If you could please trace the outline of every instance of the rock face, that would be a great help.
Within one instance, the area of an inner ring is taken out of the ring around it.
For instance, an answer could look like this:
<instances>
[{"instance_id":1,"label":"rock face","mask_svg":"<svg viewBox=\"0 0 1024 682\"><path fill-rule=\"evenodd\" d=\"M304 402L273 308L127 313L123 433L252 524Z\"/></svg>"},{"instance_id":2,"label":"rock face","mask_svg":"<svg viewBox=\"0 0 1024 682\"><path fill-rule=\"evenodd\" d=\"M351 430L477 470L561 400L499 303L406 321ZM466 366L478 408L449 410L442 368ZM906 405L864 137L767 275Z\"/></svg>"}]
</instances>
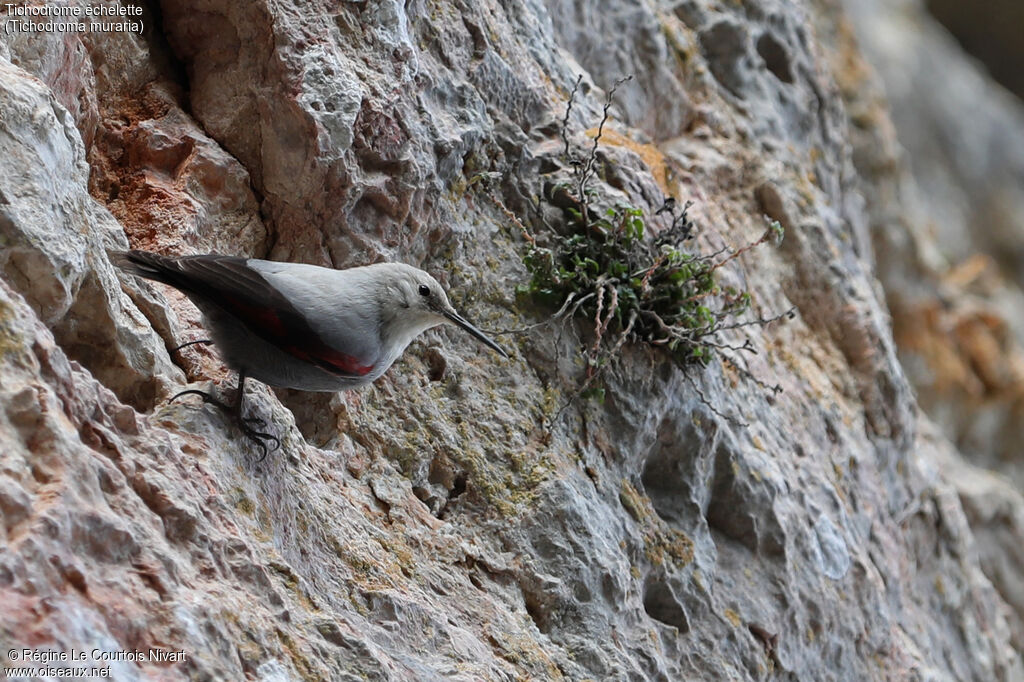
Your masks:
<instances>
[{"instance_id":1,"label":"rock face","mask_svg":"<svg viewBox=\"0 0 1024 682\"><path fill-rule=\"evenodd\" d=\"M1022 679L1024 504L1017 488L963 461L946 428L921 413L899 358L886 301L935 299L941 277L918 203L918 181L903 160L881 88L839 3L586 2L238 3L204 0L145 6L146 33L14 33L0 39L0 605L3 649L91 652L182 651L184 661L113 660L113 679L773 679ZM593 186L601 200L624 199L644 210L651 233L668 228L669 217L655 214L667 195L694 200L700 231L691 248L707 252L756 240L768 215L787 229L783 244L731 261L719 277L755 293L754 316L796 308L791 322L738 330L729 343L755 342L761 353L683 370L649 347L629 343L604 375L605 402L578 400L562 412L583 374L575 358L589 325L504 336L515 356L502 362L459 333L429 332L371 389L331 397L250 387L251 405L283 442L267 460L217 411L167 398L191 381L227 382L227 373L210 349L165 350L203 335L197 311L177 293L115 275L105 251L130 245L174 253L219 251L345 267L383 258L405 260L440 274L461 309L487 329L525 327L550 314L513 295L526 276L521 221L540 234L546 182L567 171L562 146L589 148L609 90L629 74L613 100ZM566 101L579 72L584 75L563 131ZM966 70L961 57L947 44L939 54ZM987 112L997 107L983 91L973 106Z\"/></svg>"},{"instance_id":2,"label":"rock face","mask_svg":"<svg viewBox=\"0 0 1024 682\"><path fill-rule=\"evenodd\" d=\"M895 333L909 377L919 392L921 404L968 458L1011 477L1020 489L1024 486L1024 473L1019 454L1024 396L1024 324L1019 313L1024 302L1024 252L1020 249L1024 225L1024 105L987 79L955 52L951 37L924 18L916 2L851 3L851 15L861 42L878 71L906 157L865 138L859 163L862 168L907 168L913 180L893 182L907 227L901 230L881 229L897 211L878 204L879 272L895 322ZM942 88L914 88L913 83L942 82Z\"/></svg>"}]
</instances>

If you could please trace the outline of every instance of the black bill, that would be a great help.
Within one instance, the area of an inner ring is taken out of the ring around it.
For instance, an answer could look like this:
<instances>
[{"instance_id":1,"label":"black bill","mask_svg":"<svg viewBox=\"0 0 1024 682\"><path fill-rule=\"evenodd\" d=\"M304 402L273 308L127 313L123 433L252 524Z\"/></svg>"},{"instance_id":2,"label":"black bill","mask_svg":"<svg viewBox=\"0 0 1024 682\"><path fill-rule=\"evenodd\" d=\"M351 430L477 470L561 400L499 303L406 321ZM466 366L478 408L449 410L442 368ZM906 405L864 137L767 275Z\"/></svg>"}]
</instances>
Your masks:
<instances>
[{"instance_id":1,"label":"black bill","mask_svg":"<svg viewBox=\"0 0 1024 682\"><path fill-rule=\"evenodd\" d=\"M453 310L445 310L441 313L447 318L504 357L508 359L509 355L502 348L482 332Z\"/></svg>"}]
</instances>

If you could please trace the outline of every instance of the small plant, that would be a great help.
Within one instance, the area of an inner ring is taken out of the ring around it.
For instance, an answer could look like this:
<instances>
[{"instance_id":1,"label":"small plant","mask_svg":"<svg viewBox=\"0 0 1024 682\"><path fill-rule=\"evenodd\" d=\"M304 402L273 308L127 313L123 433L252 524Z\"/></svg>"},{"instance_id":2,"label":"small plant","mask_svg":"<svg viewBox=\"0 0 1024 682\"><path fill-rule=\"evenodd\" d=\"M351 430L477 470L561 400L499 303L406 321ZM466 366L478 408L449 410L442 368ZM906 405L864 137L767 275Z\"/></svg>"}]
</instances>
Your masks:
<instances>
[{"instance_id":1,"label":"small plant","mask_svg":"<svg viewBox=\"0 0 1024 682\"><path fill-rule=\"evenodd\" d=\"M679 211L675 199L668 198L656 214L669 213L672 217L671 227L649 235L643 210L618 202L599 210L600 198L590 185L598 170L597 153L615 90L626 78L611 87L593 143L582 155L572 149L566 131L575 95L580 83L578 78L569 98L561 132L565 158L572 169L571 178L549 186L544 199L561 210L564 221L542 237L533 235L517 220L527 244L523 259L531 279L517 289L519 294L557 310L550 321L582 318L592 324L592 337L582 349L587 375L575 395L603 399L603 389L594 385L604 367L617 356L626 340L636 340L664 350L680 364L705 364L720 350L756 352L749 340L738 346L722 342L719 333L751 325L764 325L793 312L770 318L739 319L751 306L751 294L716 284L716 271L756 246L783 238L783 229L773 220L759 239L736 250L727 248L703 256L683 248L696 229L687 213L693 204L687 201ZM782 390L753 379L756 383L774 392ZM690 378L702 401L715 411Z\"/></svg>"},{"instance_id":2,"label":"small plant","mask_svg":"<svg viewBox=\"0 0 1024 682\"><path fill-rule=\"evenodd\" d=\"M715 349L751 350L749 343L737 347L715 341L714 336L726 330L764 322L759 319L742 323L735 318L749 308L751 295L731 288L721 289L714 280L715 271L747 250L782 235L779 224L773 221L760 239L737 251L700 255L684 252L680 243L693 228L687 214L689 201L674 221L673 228L645 241L646 230L642 210L621 204L608 208L598 220L583 221L580 213L570 209L570 225L574 228L568 236L552 236L549 247L530 242L523 259L532 279L517 290L546 305L561 306L556 317L577 315L594 321L594 339L588 355L590 366L601 359L607 338L631 335L656 347L664 347L678 362L707 362Z\"/></svg>"}]
</instances>

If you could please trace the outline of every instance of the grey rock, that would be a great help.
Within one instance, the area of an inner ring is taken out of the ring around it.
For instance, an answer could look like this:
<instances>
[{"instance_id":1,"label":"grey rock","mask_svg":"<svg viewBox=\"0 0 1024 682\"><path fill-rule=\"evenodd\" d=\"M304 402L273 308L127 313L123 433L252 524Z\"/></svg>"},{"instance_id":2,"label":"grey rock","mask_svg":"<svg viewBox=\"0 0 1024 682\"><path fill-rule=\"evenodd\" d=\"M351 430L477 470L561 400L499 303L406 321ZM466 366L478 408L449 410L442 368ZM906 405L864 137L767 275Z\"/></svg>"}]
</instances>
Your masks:
<instances>
[{"instance_id":1,"label":"grey rock","mask_svg":"<svg viewBox=\"0 0 1024 682\"><path fill-rule=\"evenodd\" d=\"M911 192L888 117L850 125L863 101L846 89L842 60L862 57L838 37L845 26L838 4L749 3L338 3L330 8L204 0L161 5L167 44L118 35L4 38L0 82L0 228L0 498L0 636L13 646L130 651L154 646L187 652L183 663L117 663L116 679L705 679L1021 679L1020 585L1011 571L1021 539L1021 497L983 471L965 468L953 446L920 411L894 342L886 303L899 256L914 273L934 262L893 187ZM566 132L570 144L585 148L616 78L635 75L617 91L598 158L600 195L638 203L656 232L668 219L653 214L668 195L697 200L695 248L706 252L758 238L765 212L787 228L782 246L756 250L720 269L720 280L754 291L756 315L798 309L792 322L738 330L730 342L755 341L759 355L682 370L655 350L629 343L605 374L605 403L579 400L550 423L582 377L576 354L587 325L510 337L516 356L503 362L443 328L427 333L384 378L364 391L324 397L250 386L249 406L283 442L265 461L225 415L196 403L163 401L174 389L224 385L228 374L213 352L194 348L171 359L165 348L201 333L196 312L173 294L115 278L104 250L127 244L178 252L220 250L344 266L382 258L403 259L441 274L460 308L485 328L523 327L544 313L516 303L513 287L524 280L521 231L501 205L537 230L533 200L570 171L559 154L565 98L584 70ZM882 227L895 224L892 250L872 251ZM779 396L746 379L740 369L786 390ZM52 60L70 55L74 66L62 82Z\"/></svg>"}]
</instances>

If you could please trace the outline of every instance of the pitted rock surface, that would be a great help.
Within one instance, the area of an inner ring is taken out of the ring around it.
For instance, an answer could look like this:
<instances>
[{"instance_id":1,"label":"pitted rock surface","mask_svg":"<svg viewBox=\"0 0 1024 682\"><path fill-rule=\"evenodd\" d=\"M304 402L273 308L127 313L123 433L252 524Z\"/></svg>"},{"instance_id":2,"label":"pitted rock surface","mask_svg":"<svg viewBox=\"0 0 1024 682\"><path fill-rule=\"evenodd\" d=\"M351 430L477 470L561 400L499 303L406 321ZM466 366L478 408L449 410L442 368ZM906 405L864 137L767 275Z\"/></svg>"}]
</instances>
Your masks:
<instances>
[{"instance_id":1,"label":"pitted rock surface","mask_svg":"<svg viewBox=\"0 0 1024 682\"><path fill-rule=\"evenodd\" d=\"M113 679L412 680L1023 679L1024 586L1019 578L1024 502L1013 484L965 460L964 430L944 420L1007 376L984 372L1020 338L1008 319L982 315L978 295L931 314L940 293L968 296L982 275L953 271L936 254L997 254L1006 232L971 239L960 212L931 232L924 228L955 195L928 198L936 185L968 195L998 163L935 178L905 162L900 99L887 78L885 36L853 2L739 2L291 2L192 0L145 5L146 33L0 36L0 634L4 649L185 651L184 662L113 662ZM524 327L546 315L515 296L525 279L522 232L504 208L533 225L545 183L564 175L562 122L577 73L583 75L564 134L572 146L590 147L609 91L621 77L598 154L597 192L639 205L655 233L671 221L655 214L667 195L693 201L699 231L691 246L706 253L756 240L769 216L787 230L781 247L756 249L722 269L721 279L754 292L754 316L796 309L793 320L735 332L760 353L683 370L656 350L630 343L605 374L605 401L578 400L559 414L583 374L577 354L588 325L500 337L515 353L503 361L458 333L429 331L384 378L366 390L327 396L249 386L250 407L283 442L266 460L219 411L168 397L189 385L230 392L230 376L211 348L168 349L204 336L197 310L176 292L116 275L106 251L130 246L179 254L215 251L344 267L385 259L403 260L436 273L468 316L488 331ZM953 43L938 41L934 53L978 87L960 126L1011 118ZM933 403L921 383L937 358L962 371ZM975 322L942 337L944 314ZM1007 123L1006 164L1024 134ZM1020 282L1002 278L1003 303L1020 296ZM1020 483L1019 455L999 467ZM1008 418L985 421L1012 442ZM919 13L916 2L873 3ZM785 389L774 395L746 375Z\"/></svg>"}]
</instances>

